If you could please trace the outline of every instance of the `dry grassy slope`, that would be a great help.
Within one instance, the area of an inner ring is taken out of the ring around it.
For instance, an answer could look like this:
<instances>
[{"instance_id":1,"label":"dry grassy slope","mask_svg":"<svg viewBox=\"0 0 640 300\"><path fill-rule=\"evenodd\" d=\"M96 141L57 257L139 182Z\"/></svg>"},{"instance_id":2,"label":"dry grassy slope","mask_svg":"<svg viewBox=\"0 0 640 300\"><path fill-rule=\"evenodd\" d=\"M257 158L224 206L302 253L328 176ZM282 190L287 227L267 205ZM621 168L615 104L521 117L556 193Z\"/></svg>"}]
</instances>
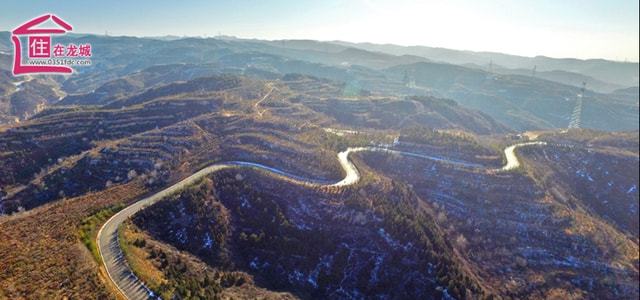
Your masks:
<instances>
[{"instance_id":1,"label":"dry grassy slope","mask_svg":"<svg viewBox=\"0 0 640 300\"><path fill-rule=\"evenodd\" d=\"M10 298L57 297L78 295L82 290L93 290L95 296L108 295L98 278L96 265L74 234L80 221L101 208L114 204L139 198L144 189L137 182L126 184L133 187L119 186L70 200L59 201L15 216L5 218L0 225L4 239L0 244L2 256L10 265L0 277L1 289ZM216 113L157 130L153 130L127 138L101 144L87 154L89 161L97 161L95 168L102 168L100 161L124 163L131 154L164 152L159 147L173 144L184 145L189 141L192 145L165 159L175 159L175 163L165 162L170 172L170 178L180 178L213 161L243 159L263 162L270 165L287 166L287 158L299 161L335 161L327 157L320 159L315 152L301 149L314 147L297 141L291 137L288 123L259 121L244 117L225 116ZM326 176L337 177L338 174L323 174L316 171L323 168L312 164L291 168L302 174L309 173L313 176ZM89 169L87 164L76 163L66 167L66 174L80 174ZM231 294L239 294L244 291L235 289ZM280 152L287 153L285 158L277 156ZM257 296L262 292L255 290ZM45 175L42 181L48 181Z\"/></svg>"},{"instance_id":2,"label":"dry grassy slope","mask_svg":"<svg viewBox=\"0 0 640 300\"><path fill-rule=\"evenodd\" d=\"M576 189L558 189L567 185L567 179L556 176L543 177L537 171L545 162L543 150L551 157L555 148L551 146L539 148L524 148L519 151L524 161L525 171L512 174L486 174L453 169L433 163L407 158L403 165L397 165L398 158L369 154L364 160L378 172L383 172L394 179L409 183L425 204L435 211L434 218L445 230L445 236L468 263L472 271L477 273L484 283L501 295L539 299L552 297L571 298L633 298L637 296L638 252L637 235L627 235L580 203L584 198L575 198ZM633 210L626 205L633 202L633 198L620 201L612 196L608 206ZM637 182L637 170L634 175L631 167L622 177L629 177L628 183ZM577 164L572 160L569 165L558 163L559 167L570 167ZM607 140L607 145L625 143ZM607 191L600 185L599 192ZM599 134L602 140L607 134ZM635 201L637 208L637 191Z\"/></svg>"},{"instance_id":3,"label":"dry grassy slope","mask_svg":"<svg viewBox=\"0 0 640 300\"><path fill-rule=\"evenodd\" d=\"M0 256L2 260L2 268L0 268L0 290L8 299L60 299L66 297L73 299L87 298L100 299L114 298L104 283L104 277L100 275L98 266L87 249L78 241L77 228L82 219L103 208L119 203L127 203L141 196L146 191L138 181L79 197L61 201L10 217L6 216L0 219Z\"/></svg>"},{"instance_id":4,"label":"dry grassy slope","mask_svg":"<svg viewBox=\"0 0 640 300\"><path fill-rule=\"evenodd\" d=\"M127 223L122 229L121 235L127 248L126 252L127 259L133 270L147 285L157 289L160 284L170 286L162 297L167 298L176 292L175 285L188 281L202 283L206 277L212 282L224 285L217 293L221 299L263 299L268 300L283 299L297 299L289 293L270 291L260 287L255 284L251 275L241 272L225 272L209 265L193 255L185 251L181 251L170 245L157 240L131 223ZM168 269L181 269L185 270L178 275L183 282L178 282L177 278L168 277ZM144 240L144 246L135 243ZM222 282L234 278L235 282ZM213 289L211 285L202 288ZM162 253L166 257L160 257L158 253ZM149 282L154 282L153 286Z\"/></svg>"},{"instance_id":5,"label":"dry grassy slope","mask_svg":"<svg viewBox=\"0 0 640 300\"><path fill-rule=\"evenodd\" d=\"M48 169L56 169L56 165L65 161L68 157L80 154L103 143L129 137L136 134L149 131L157 128L161 129L196 116L229 108L242 111L248 107L253 98L261 97L263 84L242 79L243 86L234 86L222 92L217 88L212 91L202 91L200 87L208 82L217 82L219 78L204 78L181 88L178 96L172 89L168 89L167 94L157 95L142 104L136 103L130 107L115 110L100 108L58 109L53 112L45 112L36 118L22 125L3 131L0 135L0 154L2 158L0 177L0 183L5 193L9 194L9 198L0 203L0 209L6 212L13 212L20 206L31 208L59 197L58 190L40 191L48 194L40 197L13 195L27 189L42 189L31 181L41 172L48 173ZM169 161L173 160L176 155L184 155L180 151L188 151L194 141L180 141L180 133L166 132L167 136L159 133L146 153L138 151L135 140L126 164L146 159L151 164L155 163L147 158L160 156ZM75 183L65 182L65 195L77 195L83 187L74 187ZM58 174L58 185L67 180L65 174ZM111 172L110 166L104 166L102 172ZM94 190L102 187L93 185ZM148 141L142 141L137 144L144 144ZM93 180L91 174L86 174ZM186 131L193 131L187 127Z\"/></svg>"},{"instance_id":6,"label":"dry grassy slope","mask_svg":"<svg viewBox=\"0 0 640 300\"><path fill-rule=\"evenodd\" d=\"M637 132L607 134L588 130L573 130L563 133L548 133L541 135L546 139L553 141L556 146L552 146L539 149L530 149L526 151L527 156L532 162L532 171L539 180L549 189L555 188L564 192L570 205L578 207L588 213L617 228L622 234L626 234L637 243L639 222L638 215L639 206L638 189L639 176L638 163L638 137Z\"/></svg>"},{"instance_id":7,"label":"dry grassy slope","mask_svg":"<svg viewBox=\"0 0 640 300\"><path fill-rule=\"evenodd\" d=\"M400 129L413 126L421 126L440 129L457 129L480 134L493 134L510 132L508 128L481 112L465 108L451 100L432 97L404 97L372 94L363 92L358 95L349 95L348 86L327 80L301 75L299 76L285 76L282 83L286 88L281 90L288 102L301 103L305 108L322 114L343 126L371 129ZM282 115L301 114L297 111L292 111L290 107L281 105L277 102L266 103L272 113Z\"/></svg>"},{"instance_id":8,"label":"dry grassy slope","mask_svg":"<svg viewBox=\"0 0 640 300\"><path fill-rule=\"evenodd\" d=\"M629 141L605 138L607 146L596 146L597 142L593 139L588 150L577 145L573 148L561 147L550 147L543 149L526 149L523 154L525 163L529 166L528 172L544 189L557 208L555 217L559 219L567 219L572 221L563 227L564 234L571 240L581 239L588 243L572 244L574 251L569 257L576 257L578 265L587 266L600 266L588 273L576 272L583 284L585 279L592 275L597 288L593 291L582 286L584 296L606 298L637 298L639 293L637 280L639 271L638 240L638 155L622 148L612 147L610 143L628 145ZM587 252L596 253L585 257L580 257Z\"/></svg>"}]
</instances>

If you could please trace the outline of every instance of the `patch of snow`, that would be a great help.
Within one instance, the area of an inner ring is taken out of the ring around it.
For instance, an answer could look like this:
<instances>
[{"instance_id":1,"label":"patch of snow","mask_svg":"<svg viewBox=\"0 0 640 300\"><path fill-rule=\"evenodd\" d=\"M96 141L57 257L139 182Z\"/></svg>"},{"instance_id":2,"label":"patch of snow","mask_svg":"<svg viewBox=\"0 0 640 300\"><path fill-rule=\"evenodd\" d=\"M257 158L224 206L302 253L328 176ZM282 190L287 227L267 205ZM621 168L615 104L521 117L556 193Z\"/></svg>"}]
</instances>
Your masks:
<instances>
[{"instance_id":1,"label":"patch of snow","mask_svg":"<svg viewBox=\"0 0 640 300\"><path fill-rule=\"evenodd\" d=\"M250 268L255 270L258 269L258 265L259 261L258 257L254 257L254 259L250 262L249 267L250 265Z\"/></svg>"},{"instance_id":2,"label":"patch of snow","mask_svg":"<svg viewBox=\"0 0 640 300\"><path fill-rule=\"evenodd\" d=\"M558 262L558 264L564 266L577 268L581 266L582 264L579 259L576 258L572 256L568 256L563 260Z\"/></svg>"},{"instance_id":3,"label":"patch of snow","mask_svg":"<svg viewBox=\"0 0 640 300\"><path fill-rule=\"evenodd\" d=\"M318 288L317 278L320 272L320 270L324 268L324 269L329 270L331 266L333 259L333 255L324 255L314 269L309 275L307 279L307 282L313 286L314 288Z\"/></svg>"},{"instance_id":4,"label":"patch of snow","mask_svg":"<svg viewBox=\"0 0 640 300\"><path fill-rule=\"evenodd\" d=\"M288 275L288 279L290 283L298 282L302 282L303 281L305 277L304 273L296 269L293 272Z\"/></svg>"},{"instance_id":5,"label":"patch of snow","mask_svg":"<svg viewBox=\"0 0 640 300\"><path fill-rule=\"evenodd\" d=\"M246 208L251 208L251 204L245 196L242 196L241 199L242 203L241 201L241 207Z\"/></svg>"},{"instance_id":6,"label":"patch of snow","mask_svg":"<svg viewBox=\"0 0 640 300\"><path fill-rule=\"evenodd\" d=\"M369 283L372 284L376 284L378 281L378 273L384 260L384 255L380 255L376 257L376 259L373 270L371 271Z\"/></svg>"},{"instance_id":7,"label":"patch of snow","mask_svg":"<svg viewBox=\"0 0 640 300\"><path fill-rule=\"evenodd\" d=\"M311 230L312 228L306 224L304 223L296 223L295 225L298 230Z\"/></svg>"},{"instance_id":8,"label":"patch of snow","mask_svg":"<svg viewBox=\"0 0 640 300\"><path fill-rule=\"evenodd\" d=\"M378 231L379 235L390 245L393 247L399 246L397 245L400 244L391 238L391 237L388 233L387 234L383 228L380 228Z\"/></svg>"},{"instance_id":9,"label":"patch of snow","mask_svg":"<svg viewBox=\"0 0 640 300\"><path fill-rule=\"evenodd\" d=\"M594 182L594 179L584 170L578 170L575 172L577 176L579 176L583 178L587 178L589 181Z\"/></svg>"},{"instance_id":10,"label":"patch of snow","mask_svg":"<svg viewBox=\"0 0 640 300\"><path fill-rule=\"evenodd\" d=\"M456 298L450 295L447 288L444 288L443 291L443 295L442 299L451 300L455 300Z\"/></svg>"},{"instance_id":11,"label":"patch of snow","mask_svg":"<svg viewBox=\"0 0 640 300\"><path fill-rule=\"evenodd\" d=\"M187 240L187 237L186 228L182 228L178 229L175 235L176 235L176 239L182 244L186 244Z\"/></svg>"},{"instance_id":12,"label":"patch of snow","mask_svg":"<svg viewBox=\"0 0 640 300\"><path fill-rule=\"evenodd\" d=\"M204 243L204 248L209 249L211 249L213 245L213 241L208 231L205 236Z\"/></svg>"}]
</instances>

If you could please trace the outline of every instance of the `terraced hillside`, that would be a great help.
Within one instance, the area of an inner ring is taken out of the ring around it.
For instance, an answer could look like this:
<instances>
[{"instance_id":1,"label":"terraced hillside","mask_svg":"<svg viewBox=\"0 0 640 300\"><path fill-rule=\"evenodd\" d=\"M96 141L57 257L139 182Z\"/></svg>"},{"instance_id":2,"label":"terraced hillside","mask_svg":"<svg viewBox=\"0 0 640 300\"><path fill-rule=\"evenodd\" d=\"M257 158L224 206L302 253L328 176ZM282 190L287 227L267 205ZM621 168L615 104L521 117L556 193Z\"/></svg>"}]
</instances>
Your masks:
<instances>
[{"instance_id":1,"label":"terraced hillside","mask_svg":"<svg viewBox=\"0 0 640 300\"><path fill-rule=\"evenodd\" d=\"M108 297L119 294L102 265L95 241L100 226L116 211L218 162L243 161L276 167L291 174L323 181L335 181L344 175L335 155L348 147L375 146L419 154L407 157L384 152L351 155L362 179L351 187L309 188L254 170L227 170L216 174L137 213L120 231L123 250L137 277L165 298L189 295L283 298L424 298L559 297L632 298L638 296L637 218L628 212L638 208L633 169L616 170L637 160L637 141L632 134L583 131L547 132L536 137L547 142L544 147L518 150L525 166L510 172L501 172L504 147L535 135L514 135L512 130L484 113L467 109L451 100L427 96L391 95L347 83L300 74L274 75L268 80L228 74L194 78L184 74L188 66L173 74L174 67L150 69L104 84L102 90L66 98L69 102L47 108L25 121L0 129L0 210L5 216L0 217L0 253L12 266L0 269L0 295L12 298ZM614 173L612 186L600 176ZM589 187L585 181L590 177L599 184Z\"/></svg>"},{"instance_id":2,"label":"terraced hillside","mask_svg":"<svg viewBox=\"0 0 640 300\"><path fill-rule=\"evenodd\" d=\"M163 155L170 162L179 151L179 147L188 148L190 143L196 143L196 140L189 140L185 143L176 142L175 146L165 142L170 133L162 137L163 143L150 144L150 148L157 147L152 151L144 151L144 147L136 147L143 143L134 140L121 140L145 132L151 132L137 139L150 139L152 130L159 130L200 115L221 110L225 99L239 96L233 93L244 93L242 88L237 87L231 92L194 93L197 89L182 91L181 99L160 99L164 96L171 96L170 92L148 100L144 103L117 109L86 107L63 108L44 112L22 126L8 128L1 134L2 170L0 176L0 181L7 196L2 200L1 208L6 213L22 208L31 208L56 198L79 195L89 190L103 187L106 181L119 182L126 180L128 171L134 170L140 171L153 168L154 160ZM121 144L132 144L126 148L129 153L120 153L122 160L112 157L109 146ZM96 156L114 159L125 163L115 168L103 168ZM88 175L90 179L79 183L72 179L83 174ZM204 79L213 83L223 79L215 78ZM68 170L79 164L78 173ZM151 152L159 152L158 155L147 155ZM172 138L181 139L175 133ZM108 175L100 174L108 171ZM88 170L85 166L92 166Z\"/></svg>"},{"instance_id":3,"label":"terraced hillside","mask_svg":"<svg viewBox=\"0 0 640 300\"><path fill-rule=\"evenodd\" d=\"M554 181L564 183L556 186L559 191L564 191L567 195L568 204L578 206L590 213L597 215L609 224L628 236L637 239L639 226L638 215L639 204L638 195L638 132L621 133L614 135L603 135L602 133L585 130L573 131L557 134L550 134L548 138L556 141L565 146L552 149L532 149L530 154L536 161L537 171L547 184L555 186Z\"/></svg>"},{"instance_id":4,"label":"terraced hillside","mask_svg":"<svg viewBox=\"0 0 640 300\"><path fill-rule=\"evenodd\" d=\"M569 154L564 146L552 144L548 146L524 148L520 151L526 163L523 172L508 174L488 174L468 171L418 159L398 165L398 159L372 154L365 158L366 162L392 178L409 184L430 212L462 260L487 288L503 296L541 299L556 298L633 298L638 293L637 284L638 269L637 234L628 232L637 217L626 211L638 206L636 191L619 200L617 192L596 185L585 189L579 175L559 166L576 162L559 156ZM625 159L609 157L583 157L585 164L598 164L593 170L613 173L617 164L625 164ZM594 202L595 197L604 203L611 202L606 211L591 208ZM638 180L637 174L625 173L619 176L630 176L618 184L625 185ZM598 189L597 194L585 195L586 191ZM601 160L612 164L602 168ZM548 173L538 174L541 167ZM566 178L566 172L577 177ZM610 217L618 209L624 211Z\"/></svg>"},{"instance_id":5,"label":"terraced hillside","mask_svg":"<svg viewBox=\"0 0 640 300\"><path fill-rule=\"evenodd\" d=\"M278 79L290 73L298 73L344 83L343 96L375 94L391 97L402 95L450 98L463 105L480 111L513 129L522 130L566 128L582 81L575 78L583 78L594 86L587 86L583 127L609 131L638 129L638 96L633 94L610 92L614 89L624 90L629 88L628 78L617 78L627 83L620 85L606 85L604 93L596 80L582 73L570 73L569 65L588 73L601 68L610 76L613 71L638 77L633 64L602 61L567 61L539 58L531 59L550 66L538 76L533 76L527 71L489 72L477 62L473 65L440 63L421 56L395 55L368 50L364 46L310 41L283 41L279 42L241 39L190 38L171 40L125 37L90 36L61 36L63 43L91 42L97 52L92 58L93 65L83 68L82 76L39 79L24 86L20 93L14 93L12 86L21 81L0 77L0 117L3 124L13 123L17 117L24 121L43 108L57 103L63 105L103 105L146 89L177 81L186 81L201 77L224 74L234 74L269 80ZM0 70L7 75L10 68L10 55L0 54ZM556 79L558 73L571 79ZM532 60L520 58L528 65ZM8 38L8 33L2 32L1 36Z\"/></svg>"}]
</instances>

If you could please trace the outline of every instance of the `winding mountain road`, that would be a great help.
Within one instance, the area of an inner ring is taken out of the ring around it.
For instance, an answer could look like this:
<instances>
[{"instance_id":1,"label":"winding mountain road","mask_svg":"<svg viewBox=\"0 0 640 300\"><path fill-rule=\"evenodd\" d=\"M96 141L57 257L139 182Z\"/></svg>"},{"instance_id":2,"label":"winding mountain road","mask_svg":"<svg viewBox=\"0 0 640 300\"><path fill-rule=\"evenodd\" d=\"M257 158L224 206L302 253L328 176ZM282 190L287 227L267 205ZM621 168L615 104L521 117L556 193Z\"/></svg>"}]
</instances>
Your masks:
<instances>
[{"instance_id":1,"label":"winding mountain road","mask_svg":"<svg viewBox=\"0 0 640 300\"><path fill-rule=\"evenodd\" d=\"M256 163L239 161L213 164L193 174L179 182L157 193L142 199L123 209L106 221L97 234L97 241L98 249L109 278L126 299L154 299L156 295L135 276L128 265L119 244L118 237L118 228L125 221L143 209L193 184L207 175L226 169L236 169L243 168L254 169L267 172L286 180L302 186L317 187L323 186L330 187L343 187L355 184L360 180L360 173L349 157L350 153L369 151L403 155L437 161L469 168L482 168L481 165L414 153L395 150L382 147L352 147L338 154L338 160L345 173L345 177L340 181L332 182L310 179L288 173L279 169ZM521 166L514 151L519 147L533 145L544 145L544 142L527 142L513 145L503 149L507 161L505 165L498 169L487 169L491 171L509 171Z\"/></svg>"}]
</instances>

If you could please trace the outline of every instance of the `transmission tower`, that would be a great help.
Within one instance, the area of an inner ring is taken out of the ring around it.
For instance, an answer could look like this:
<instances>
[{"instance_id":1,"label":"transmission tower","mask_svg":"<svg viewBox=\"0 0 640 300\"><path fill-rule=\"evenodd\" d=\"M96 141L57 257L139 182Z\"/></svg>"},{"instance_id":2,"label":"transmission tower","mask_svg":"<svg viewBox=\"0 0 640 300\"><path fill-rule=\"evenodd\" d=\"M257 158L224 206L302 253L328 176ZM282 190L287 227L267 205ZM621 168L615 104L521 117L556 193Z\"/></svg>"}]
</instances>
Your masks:
<instances>
[{"instance_id":1,"label":"transmission tower","mask_svg":"<svg viewBox=\"0 0 640 300\"><path fill-rule=\"evenodd\" d=\"M405 69L403 79L403 83L405 86L409 86L408 85L410 81L409 74L408 76L408 71L406 70Z\"/></svg>"},{"instance_id":2,"label":"transmission tower","mask_svg":"<svg viewBox=\"0 0 640 300\"><path fill-rule=\"evenodd\" d=\"M411 76L407 70L405 70L403 79L403 83L405 86L406 87L411 88L415 88L416 86L415 79Z\"/></svg>"},{"instance_id":3,"label":"transmission tower","mask_svg":"<svg viewBox=\"0 0 640 300\"><path fill-rule=\"evenodd\" d=\"M579 93L577 96L577 100L571 118L568 128L580 128L581 126L581 121L583 105L583 99L586 87L586 82L583 82Z\"/></svg>"},{"instance_id":4,"label":"transmission tower","mask_svg":"<svg viewBox=\"0 0 640 300\"><path fill-rule=\"evenodd\" d=\"M535 77L536 75L537 64L536 66L535 64L532 70L532 77Z\"/></svg>"}]
</instances>

